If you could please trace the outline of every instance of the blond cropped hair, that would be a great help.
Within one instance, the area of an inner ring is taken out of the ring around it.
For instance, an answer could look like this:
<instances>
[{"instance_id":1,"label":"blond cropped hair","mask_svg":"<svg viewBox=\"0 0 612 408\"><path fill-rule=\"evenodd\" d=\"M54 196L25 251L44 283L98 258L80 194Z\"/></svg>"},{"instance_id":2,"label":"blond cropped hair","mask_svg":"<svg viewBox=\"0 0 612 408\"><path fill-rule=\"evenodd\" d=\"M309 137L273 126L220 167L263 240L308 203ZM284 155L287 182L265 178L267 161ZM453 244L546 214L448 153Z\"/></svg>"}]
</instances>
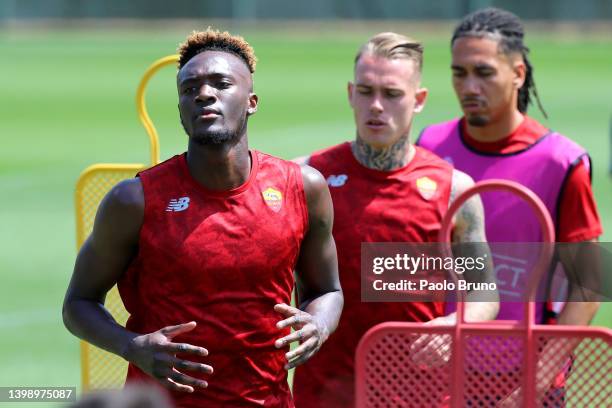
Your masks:
<instances>
[{"instance_id":1,"label":"blond cropped hair","mask_svg":"<svg viewBox=\"0 0 612 408\"><path fill-rule=\"evenodd\" d=\"M360 48L355 58L356 65L362 55L367 54L388 59L407 59L415 62L420 74L422 70L423 60L423 53L424 49L422 43L409 37L399 34L391 32L383 32L372 37L364 44Z\"/></svg>"}]
</instances>

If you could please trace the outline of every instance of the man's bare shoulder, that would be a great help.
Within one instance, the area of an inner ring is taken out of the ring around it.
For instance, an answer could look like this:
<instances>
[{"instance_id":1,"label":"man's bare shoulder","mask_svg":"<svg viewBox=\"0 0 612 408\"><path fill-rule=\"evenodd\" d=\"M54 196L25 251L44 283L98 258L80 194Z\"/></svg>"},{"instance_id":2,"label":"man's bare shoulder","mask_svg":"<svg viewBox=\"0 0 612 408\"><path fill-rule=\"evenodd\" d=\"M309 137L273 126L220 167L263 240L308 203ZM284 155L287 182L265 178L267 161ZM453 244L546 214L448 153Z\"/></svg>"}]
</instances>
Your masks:
<instances>
[{"instance_id":1,"label":"man's bare shoulder","mask_svg":"<svg viewBox=\"0 0 612 408\"><path fill-rule=\"evenodd\" d=\"M136 232L140 229L144 216L145 203L143 187L140 178L136 178L124 180L113 187L103 199L98 210L94 227L94 232L105 231L110 231L114 233L121 231L128 231Z\"/></svg>"},{"instance_id":2,"label":"man's bare shoulder","mask_svg":"<svg viewBox=\"0 0 612 408\"><path fill-rule=\"evenodd\" d=\"M100 253L112 254L120 252L123 247L130 250L138 243L139 233L143 223L145 202L142 184L139 177L122 181L111 189L101 202L97 212L93 229L90 239L90 244Z\"/></svg>"},{"instance_id":3,"label":"man's bare shoulder","mask_svg":"<svg viewBox=\"0 0 612 408\"><path fill-rule=\"evenodd\" d=\"M452 203L455 199L458 196L470 188L475 184L473 178L466 173L456 169L453 169L452 175L451 188L450 202Z\"/></svg>"},{"instance_id":4,"label":"man's bare shoulder","mask_svg":"<svg viewBox=\"0 0 612 408\"><path fill-rule=\"evenodd\" d=\"M300 167L302 177L305 191L307 195L315 195L327 190L327 183L323 175L319 171L312 167L306 164L302 164Z\"/></svg>"},{"instance_id":5,"label":"man's bare shoulder","mask_svg":"<svg viewBox=\"0 0 612 408\"><path fill-rule=\"evenodd\" d=\"M479 195L473 195L461 206L455 215L455 227L453 233L453 242L485 242L486 238L484 226L484 209ZM449 204L454 202L458 196L474 186L474 181L471 176L461 171L453 169L451 195Z\"/></svg>"},{"instance_id":6,"label":"man's bare shoulder","mask_svg":"<svg viewBox=\"0 0 612 408\"><path fill-rule=\"evenodd\" d=\"M301 165L301 171L308 210L310 230L323 231L331 231L333 224L333 206L331 197L327 183L325 179L321 173L313 167L306 165Z\"/></svg>"},{"instance_id":7,"label":"man's bare shoulder","mask_svg":"<svg viewBox=\"0 0 612 408\"><path fill-rule=\"evenodd\" d=\"M123 180L112 188L105 198L106 204L129 209L140 209L144 210L144 192L140 178L136 177L135 178Z\"/></svg>"}]
</instances>

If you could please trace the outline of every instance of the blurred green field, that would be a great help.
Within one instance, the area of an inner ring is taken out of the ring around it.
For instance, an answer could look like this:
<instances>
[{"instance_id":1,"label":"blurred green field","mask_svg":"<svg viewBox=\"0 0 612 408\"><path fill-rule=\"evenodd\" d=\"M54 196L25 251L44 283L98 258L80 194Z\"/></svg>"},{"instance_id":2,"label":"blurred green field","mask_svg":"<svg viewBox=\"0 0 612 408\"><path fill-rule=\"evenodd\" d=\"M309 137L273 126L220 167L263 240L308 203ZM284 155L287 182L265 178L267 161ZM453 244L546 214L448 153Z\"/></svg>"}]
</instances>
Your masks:
<instances>
[{"instance_id":1,"label":"blurred green field","mask_svg":"<svg viewBox=\"0 0 612 408\"><path fill-rule=\"evenodd\" d=\"M176 46L194 26L171 30L129 31L105 30L56 31L0 31L0 88L3 102L0 111L0 184L3 194L0 203L0 270L4 281L0 288L0 386L78 386L80 382L78 341L65 330L61 320L61 304L76 254L73 191L78 176L85 167L96 162L147 163L149 155L146 134L137 119L134 103L135 88L143 71L154 59L174 52ZM254 85L260 97L259 113L251 119L249 137L253 147L288 159L353 137L352 115L346 101L346 82L351 78L353 56L359 44L376 32L366 27L361 31L326 31L238 30L253 44L259 59ZM594 187L605 231L602 241L612 241L612 185L609 170L612 74L612 39L556 37L541 33L529 39L537 86L550 120L546 120L534 109L532 114L550 127L572 137L591 152L594 164ZM450 84L448 31L410 33L426 42L424 84L431 90L427 108L416 119L413 138L423 126L460 114ZM154 78L148 96L151 114L161 135L162 159L186 149L186 139L178 122L173 69L167 69ZM607 303L598 314L595 324L612 327L612 305Z\"/></svg>"}]
</instances>

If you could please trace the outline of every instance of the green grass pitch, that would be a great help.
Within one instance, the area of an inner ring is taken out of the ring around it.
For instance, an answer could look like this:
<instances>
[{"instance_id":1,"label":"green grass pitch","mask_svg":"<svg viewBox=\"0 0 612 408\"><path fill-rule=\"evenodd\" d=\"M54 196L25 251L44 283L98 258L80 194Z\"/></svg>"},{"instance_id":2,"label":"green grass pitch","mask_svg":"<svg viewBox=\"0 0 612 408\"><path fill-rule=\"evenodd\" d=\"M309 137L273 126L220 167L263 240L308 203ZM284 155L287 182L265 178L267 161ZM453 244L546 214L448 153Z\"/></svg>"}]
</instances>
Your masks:
<instances>
[{"instance_id":1,"label":"green grass pitch","mask_svg":"<svg viewBox=\"0 0 612 408\"><path fill-rule=\"evenodd\" d=\"M61 321L61 303L75 259L74 185L81 170L96 162L148 162L147 138L137 119L134 104L135 88L144 70L154 59L173 52L186 33L195 27L188 26L178 29L129 32L113 30L58 32L37 31L27 32L0 31L2 109L0 113L0 184L3 193L0 202L0 269L4 281L0 288L0 386L68 386L80 384L78 341L66 331ZM249 140L253 147L288 159L354 137L352 115L346 100L346 82L351 78L353 57L358 45L376 30L346 31L340 37L332 28L317 33L252 30L241 31L254 46L259 59L254 86L260 97L260 110L250 121ZM543 33L527 39L531 48L536 82L550 120L544 120L535 108L531 113L550 127L570 136L591 151L594 164L594 187L605 231L602 241L612 240L612 184L608 173L609 131L612 110L611 39L558 37ZM449 28L445 33L410 33L426 42L423 84L431 90L427 107L416 119L412 134L414 139L423 126L460 114L450 84ZM161 136L162 159L184 150L187 142L178 121L173 69L166 69L153 79L149 93L150 111ZM594 323L612 327L612 304L603 305ZM411 32L407 25L402 32Z\"/></svg>"}]
</instances>

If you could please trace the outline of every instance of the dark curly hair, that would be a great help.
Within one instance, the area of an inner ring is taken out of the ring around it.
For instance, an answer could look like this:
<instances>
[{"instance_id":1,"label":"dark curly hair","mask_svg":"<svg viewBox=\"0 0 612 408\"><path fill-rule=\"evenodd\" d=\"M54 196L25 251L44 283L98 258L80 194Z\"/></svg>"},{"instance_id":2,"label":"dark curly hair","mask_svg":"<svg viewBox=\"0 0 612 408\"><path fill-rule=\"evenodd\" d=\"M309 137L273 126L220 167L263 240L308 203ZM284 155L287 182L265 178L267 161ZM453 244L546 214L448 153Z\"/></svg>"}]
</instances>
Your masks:
<instances>
[{"instance_id":1,"label":"dark curly hair","mask_svg":"<svg viewBox=\"0 0 612 408\"><path fill-rule=\"evenodd\" d=\"M205 31L195 31L190 34L183 43L180 44L177 51L180 56L178 64L180 70L189 60L198 54L205 51L219 51L231 53L243 60L248 67L250 72L254 74L257 59L253 49L250 45L243 37L239 36L233 35L226 31L222 32L209 28Z\"/></svg>"}]
</instances>

